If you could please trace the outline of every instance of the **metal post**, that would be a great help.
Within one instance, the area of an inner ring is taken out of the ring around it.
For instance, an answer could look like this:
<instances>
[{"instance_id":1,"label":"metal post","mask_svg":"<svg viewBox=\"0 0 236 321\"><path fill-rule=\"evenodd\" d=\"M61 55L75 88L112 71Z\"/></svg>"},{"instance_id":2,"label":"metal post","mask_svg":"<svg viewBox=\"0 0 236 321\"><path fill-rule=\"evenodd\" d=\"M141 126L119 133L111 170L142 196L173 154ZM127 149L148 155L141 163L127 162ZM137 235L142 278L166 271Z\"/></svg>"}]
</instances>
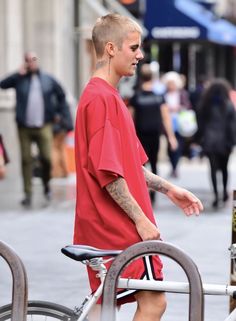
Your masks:
<instances>
[{"instance_id":1,"label":"metal post","mask_svg":"<svg viewBox=\"0 0 236 321\"><path fill-rule=\"evenodd\" d=\"M231 242L232 246L235 246L236 242L236 190L234 190L233 193L233 197L232 216L231 235ZM235 286L236 284L236 254L234 250L233 252L231 252L230 274L230 285ZM230 312L232 312L236 307L236 301L234 298L230 297L229 308Z\"/></svg>"},{"instance_id":2,"label":"metal post","mask_svg":"<svg viewBox=\"0 0 236 321\"><path fill-rule=\"evenodd\" d=\"M28 287L26 271L24 266L21 260L11 247L10 247L4 242L0 241L0 256L2 256L8 264L12 274L13 279L12 296L12 310L11 321L26 321L27 302L28 294Z\"/></svg>"},{"instance_id":3,"label":"metal post","mask_svg":"<svg viewBox=\"0 0 236 321\"><path fill-rule=\"evenodd\" d=\"M116 258L113 262L107 274L104 285L101 321L116 321L116 315L115 311L116 303L116 292L119 276L126 265L131 261L141 256L156 254L161 254L173 259L182 267L185 272L189 282L190 291L189 308L189 321L203 321L204 300L202 284L201 278L197 267L190 257L178 248L168 243L160 241L144 241L131 246L125 250L119 255Z\"/></svg>"}]
</instances>

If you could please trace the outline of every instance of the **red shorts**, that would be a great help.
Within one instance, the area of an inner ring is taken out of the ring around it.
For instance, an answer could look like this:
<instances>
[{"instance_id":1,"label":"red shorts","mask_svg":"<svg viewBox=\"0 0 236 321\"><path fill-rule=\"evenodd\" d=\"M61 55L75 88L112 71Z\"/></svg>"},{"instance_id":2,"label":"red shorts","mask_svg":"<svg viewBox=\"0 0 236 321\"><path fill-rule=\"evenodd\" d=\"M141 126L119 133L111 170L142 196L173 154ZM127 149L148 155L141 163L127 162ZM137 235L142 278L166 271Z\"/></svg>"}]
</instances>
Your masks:
<instances>
[{"instance_id":1,"label":"red shorts","mask_svg":"<svg viewBox=\"0 0 236 321\"><path fill-rule=\"evenodd\" d=\"M155 255L156 256L145 256L141 258L135 260L130 263L124 270L121 275L122 278L140 279L149 280L158 280L163 281L163 276L162 269L163 265L161 260L159 256ZM122 290L117 290L117 304L120 305L130 302L136 301L134 295L138 290L120 289ZM100 279L96 276L97 272L88 267L88 273L90 285L92 292L95 292L100 284ZM112 261L107 264L106 265L108 269L112 262ZM101 299L96 303L101 304Z\"/></svg>"}]
</instances>

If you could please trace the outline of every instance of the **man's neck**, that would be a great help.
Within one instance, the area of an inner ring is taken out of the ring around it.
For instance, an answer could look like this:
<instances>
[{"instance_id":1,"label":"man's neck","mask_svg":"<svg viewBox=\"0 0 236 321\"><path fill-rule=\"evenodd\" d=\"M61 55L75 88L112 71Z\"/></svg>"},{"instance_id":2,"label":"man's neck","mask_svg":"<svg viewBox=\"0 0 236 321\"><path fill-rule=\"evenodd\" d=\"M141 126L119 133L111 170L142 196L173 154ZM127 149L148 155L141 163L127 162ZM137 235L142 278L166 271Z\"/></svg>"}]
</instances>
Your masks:
<instances>
[{"instance_id":1,"label":"man's neck","mask_svg":"<svg viewBox=\"0 0 236 321\"><path fill-rule=\"evenodd\" d=\"M152 91L153 89L153 85L152 81L145 81L147 82L143 82L142 87L143 90L146 91Z\"/></svg>"},{"instance_id":2,"label":"man's neck","mask_svg":"<svg viewBox=\"0 0 236 321\"><path fill-rule=\"evenodd\" d=\"M112 71L109 75L108 72L109 71L100 69L98 71L97 69L93 75L93 77L98 77L104 80L112 86L112 87L117 88L117 87L120 79L121 78L114 75L112 75Z\"/></svg>"}]
</instances>

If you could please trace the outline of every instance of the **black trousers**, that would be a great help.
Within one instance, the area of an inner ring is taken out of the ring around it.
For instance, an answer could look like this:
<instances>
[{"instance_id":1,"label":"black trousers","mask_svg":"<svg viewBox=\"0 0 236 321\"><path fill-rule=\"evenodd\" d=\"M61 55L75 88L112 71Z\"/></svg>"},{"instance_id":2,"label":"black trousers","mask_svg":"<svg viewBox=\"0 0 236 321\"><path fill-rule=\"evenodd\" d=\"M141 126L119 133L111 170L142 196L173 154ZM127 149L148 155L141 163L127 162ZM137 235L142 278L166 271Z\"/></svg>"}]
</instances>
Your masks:
<instances>
[{"instance_id":1,"label":"black trousers","mask_svg":"<svg viewBox=\"0 0 236 321\"><path fill-rule=\"evenodd\" d=\"M139 132L137 133L141 143L149 159L150 164L152 172L155 174L157 174L157 164L158 154L160 143L160 134L158 133L144 134Z\"/></svg>"},{"instance_id":2,"label":"black trousers","mask_svg":"<svg viewBox=\"0 0 236 321\"><path fill-rule=\"evenodd\" d=\"M153 133L147 134L137 133L141 143L148 157L151 168L152 173L157 174L157 166L158 154L160 143L160 134L158 133ZM152 202L154 202L155 198L155 191L150 191L150 197Z\"/></svg>"},{"instance_id":3,"label":"black trousers","mask_svg":"<svg viewBox=\"0 0 236 321\"><path fill-rule=\"evenodd\" d=\"M217 172L220 171L222 175L223 188L223 190L224 196L227 192L228 174L228 164L230 153L223 154L215 153L208 153L206 154L209 160L210 167L211 179L212 184L214 193L216 198L218 198L218 191Z\"/></svg>"},{"instance_id":4,"label":"black trousers","mask_svg":"<svg viewBox=\"0 0 236 321\"><path fill-rule=\"evenodd\" d=\"M174 172L177 168L177 166L181 157L183 152L184 139L177 131L175 134L178 144L178 146L176 150L171 150L169 143L168 146L168 154L172 168L172 169Z\"/></svg>"}]
</instances>

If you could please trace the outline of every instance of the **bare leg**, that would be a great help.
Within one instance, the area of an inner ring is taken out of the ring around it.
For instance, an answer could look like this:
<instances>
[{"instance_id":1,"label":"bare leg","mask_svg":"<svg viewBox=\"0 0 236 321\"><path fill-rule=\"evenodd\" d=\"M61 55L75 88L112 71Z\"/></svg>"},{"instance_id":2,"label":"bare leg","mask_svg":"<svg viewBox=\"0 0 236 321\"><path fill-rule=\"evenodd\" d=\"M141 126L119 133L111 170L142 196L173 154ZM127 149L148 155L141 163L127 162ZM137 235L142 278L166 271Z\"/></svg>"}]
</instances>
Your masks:
<instances>
[{"instance_id":1,"label":"bare leg","mask_svg":"<svg viewBox=\"0 0 236 321\"><path fill-rule=\"evenodd\" d=\"M134 295L137 301L137 309L135 313L133 321L160 321L162 316L165 311L166 307L166 300L165 295L163 292L141 291Z\"/></svg>"}]
</instances>

